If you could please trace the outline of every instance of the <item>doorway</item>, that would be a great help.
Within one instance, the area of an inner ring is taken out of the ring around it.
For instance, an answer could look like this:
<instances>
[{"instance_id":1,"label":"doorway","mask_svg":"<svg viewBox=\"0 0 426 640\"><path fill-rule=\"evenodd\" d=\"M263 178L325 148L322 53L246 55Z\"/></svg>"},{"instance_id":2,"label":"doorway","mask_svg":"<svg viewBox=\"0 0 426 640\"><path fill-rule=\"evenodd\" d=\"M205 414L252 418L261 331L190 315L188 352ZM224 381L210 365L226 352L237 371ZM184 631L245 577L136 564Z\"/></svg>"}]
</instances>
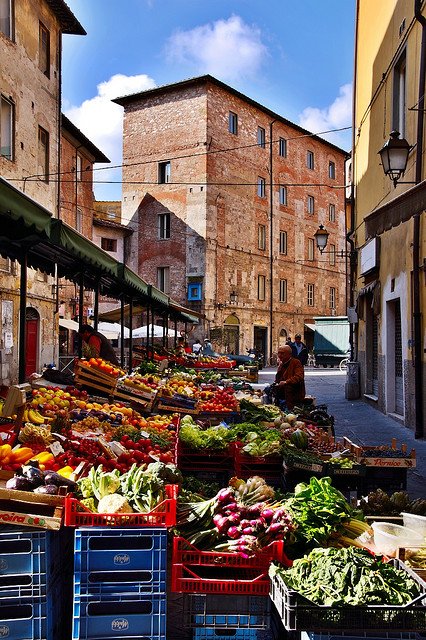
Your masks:
<instances>
[{"instance_id":1,"label":"doorway","mask_svg":"<svg viewBox=\"0 0 426 640\"><path fill-rule=\"evenodd\" d=\"M33 308L26 308L26 326L25 349L25 378L28 379L31 374L38 371L39 367L39 340L40 318L39 313Z\"/></svg>"},{"instance_id":2,"label":"doorway","mask_svg":"<svg viewBox=\"0 0 426 640\"><path fill-rule=\"evenodd\" d=\"M223 328L222 341L224 352L230 354L239 355L239 338L240 332L239 319L234 315L232 314L225 319Z\"/></svg>"},{"instance_id":3,"label":"doorway","mask_svg":"<svg viewBox=\"0 0 426 640\"><path fill-rule=\"evenodd\" d=\"M386 361L387 371L387 412L394 413L399 416L404 416L404 391L403 368L402 339L401 312L401 308L400 299L387 302L387 357Z\"/></svg>"},{"instance_id":4,"label":"doorway","mask_svg":"<svg viewBox=\"0 0 426 640\"><path fill-rule=\"evenodd\" d=\"M262 354L263 361L264 365L266 364L267 342L267 327L254 326L254 330L253 347L256 351L256 353Z\"/></svg>"}]
</instances>

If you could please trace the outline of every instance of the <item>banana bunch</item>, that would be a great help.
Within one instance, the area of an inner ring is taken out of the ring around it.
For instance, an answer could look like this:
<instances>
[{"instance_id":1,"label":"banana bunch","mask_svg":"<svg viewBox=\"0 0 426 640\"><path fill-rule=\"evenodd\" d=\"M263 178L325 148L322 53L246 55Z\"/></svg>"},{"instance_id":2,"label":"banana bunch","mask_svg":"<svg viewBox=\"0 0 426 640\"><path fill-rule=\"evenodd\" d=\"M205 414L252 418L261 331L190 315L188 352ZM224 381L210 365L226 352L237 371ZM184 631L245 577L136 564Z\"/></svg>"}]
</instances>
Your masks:
<instances>
[{"instance_id":1,"label":"banana bunch","mask_svg":"<svg viewBox=\"0 0 426 640\"><path fill-rule=\"evenodd\" d=\"M40 425L44 424L45 420L45 418L36 410L31 408L29 409L25 409L23 416L23 422L28 422L36 425Z\"/></svg>"},{"instance_id":2,"label":"banana bunch","mask_svg":"<svg viewBox=\"0 0 426 640\"><path fill-rule=\"evenodd\" d=\"M18 439L22 443L38 443L47 446L53 442L53 438L50 431L50 428L40 426L27 422L23 428L21 428Z\"/></svg>"}]
</instances>

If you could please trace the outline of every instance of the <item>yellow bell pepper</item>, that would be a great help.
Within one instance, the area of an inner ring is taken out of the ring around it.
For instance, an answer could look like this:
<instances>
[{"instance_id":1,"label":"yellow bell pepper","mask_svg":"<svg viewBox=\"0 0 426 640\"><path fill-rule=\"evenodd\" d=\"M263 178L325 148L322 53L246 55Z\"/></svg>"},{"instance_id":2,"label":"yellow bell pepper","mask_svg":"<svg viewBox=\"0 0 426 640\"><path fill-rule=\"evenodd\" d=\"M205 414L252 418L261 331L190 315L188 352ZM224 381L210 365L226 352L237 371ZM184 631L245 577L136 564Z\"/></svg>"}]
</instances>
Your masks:
<instances>
[{"instance_id":1,"label":"yellow bell pepper","mask_svg":"<svg viewBox=\"0 0 426 640\"><path fill-rule=\"evenodd\" d=\"M70 476L74 471L73 467L69 466L65 466L56 472L66 478L69 478Z\"/></svg>"},{"instance_id":2,"label":"yellow bell pepper","mask_svg":"<svg viewBox=\"0 0 426 640\"><path fill-rule=\"evenodd\" d=\"M32 460L37 460L40 464L44 464L47 462L52 461L54 460L54 456L51 452L47 451L43 451L38 454L32 457Z\"/></svg>"},{"instance_id":3,"label":"yellow bell pepper","mask_svg":"<svg viewBox=\"0 0 426 640\"><path fill-rule=\"evenodd\" d=\"M12 451L10 459L14 463L24 463L33 458L34 454L33 450L28 447L20 447Z\"/></svg>"},{"instance_id":4,"label":"yellow bell pepper","mask_svg":"<svg viewBox=\"0 0 426 640\"><path fill-rule=\"evenodd\" d=\"M9 462L11 454L12 454L12 448L9 444L5 444L0 446L0 464L6 464Z\"/></svg>"}]
</instances>

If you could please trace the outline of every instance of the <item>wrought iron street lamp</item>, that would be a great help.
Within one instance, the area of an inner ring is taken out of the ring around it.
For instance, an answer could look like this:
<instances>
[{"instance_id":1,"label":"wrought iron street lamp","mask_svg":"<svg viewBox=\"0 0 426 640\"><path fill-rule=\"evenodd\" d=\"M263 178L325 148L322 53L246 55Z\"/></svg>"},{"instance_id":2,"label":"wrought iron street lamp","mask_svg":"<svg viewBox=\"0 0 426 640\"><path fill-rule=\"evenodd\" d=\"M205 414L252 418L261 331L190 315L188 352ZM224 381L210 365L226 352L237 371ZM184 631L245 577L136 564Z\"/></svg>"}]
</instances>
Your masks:
<instances>
[{"instance_id":1,"label":"wrought iron street lamp","mask_svg":"<svg viewBox=\"0 0 426 640\"><path fill-rule=\"evenodd\" d=\"M409 144L405 138L400 139L400 133L394 130L390 133L390 137L383 146L379 152L378 152L381 158L384 173L390 177L395 187L402 176L403 176L406 169L408 158L411 148Z\"/></svg>"}]
</instances>

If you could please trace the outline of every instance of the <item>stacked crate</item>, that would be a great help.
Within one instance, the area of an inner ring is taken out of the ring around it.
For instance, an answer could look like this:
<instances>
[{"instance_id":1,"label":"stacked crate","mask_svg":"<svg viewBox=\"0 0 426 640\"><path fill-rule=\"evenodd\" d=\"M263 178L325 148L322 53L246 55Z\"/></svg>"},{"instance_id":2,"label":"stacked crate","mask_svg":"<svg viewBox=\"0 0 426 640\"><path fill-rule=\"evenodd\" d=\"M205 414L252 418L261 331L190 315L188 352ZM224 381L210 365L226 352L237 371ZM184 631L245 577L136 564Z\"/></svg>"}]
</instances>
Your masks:
<instances>
[{"instance_id":1,"label":"stacked crate","mask_svg":"<svg viewBox=\"0 0 426 640\"><path fill-rule=\"evenodd\" d=\"M72 579L71 552L72 548L70 532L55 532L29 529L21 530L14 527L0 529L0 636L13 640L55 640L69 636L69 631L66 627L67 616L63 609L68 597L66 590Z\"/></svg>"},{"instance_id":2,"label":"stacked crate","mask_svg":"<svg viewBox=\"0 0 426 640\"><path fill-rule=\"evenodd\" d=\"M109 528L78 528L75 532L74 569L73 640L87 640L96 638L104 640L119 638L149 638L149 640L166 640L166 581L167 559L167 530L163 528Z\"/></svg>"}]
</instances>

